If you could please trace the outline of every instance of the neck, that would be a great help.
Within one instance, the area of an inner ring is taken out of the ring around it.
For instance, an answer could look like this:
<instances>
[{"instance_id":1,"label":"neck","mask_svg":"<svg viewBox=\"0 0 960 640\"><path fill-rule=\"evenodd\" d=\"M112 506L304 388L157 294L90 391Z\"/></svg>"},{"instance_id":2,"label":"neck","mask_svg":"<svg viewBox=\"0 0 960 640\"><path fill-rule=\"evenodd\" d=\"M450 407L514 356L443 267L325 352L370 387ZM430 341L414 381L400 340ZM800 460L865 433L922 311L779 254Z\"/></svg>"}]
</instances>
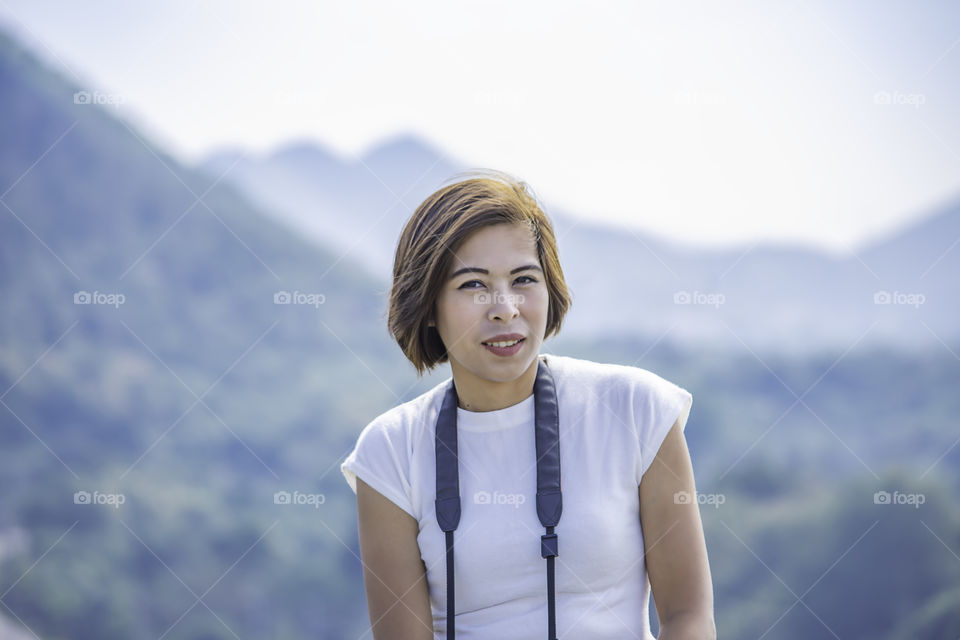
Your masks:
<instances>
[{"instance_id":1,"label":"neck","mask_svg":"<svg viewBox=\"0 0 960 640\"><path fill-rule=\"evenodd\" d=\"M533 393L539 361L539 355L521 376L514 380L504 382L500 382L478 379L471 380L471 384L460 385L455 374L454 383L457 391L459 408L469 411L478 412L485 412L503 409L519 403L527 398ZM461 375L459 381L462 382L465 376Z\"/></svg>"}]
</instances>

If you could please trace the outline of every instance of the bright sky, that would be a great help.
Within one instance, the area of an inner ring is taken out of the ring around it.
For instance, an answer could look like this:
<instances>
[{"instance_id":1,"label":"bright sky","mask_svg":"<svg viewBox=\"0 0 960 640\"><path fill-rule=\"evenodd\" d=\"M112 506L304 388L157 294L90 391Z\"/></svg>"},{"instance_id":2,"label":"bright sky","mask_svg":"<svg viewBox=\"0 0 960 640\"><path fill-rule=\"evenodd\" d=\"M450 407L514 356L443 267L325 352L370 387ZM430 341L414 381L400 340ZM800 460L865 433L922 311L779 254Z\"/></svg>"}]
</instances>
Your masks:
<instances>
[{"instance_id":1,"label":"bright sky","mask_svg":"<svg viewBox=\"0 0 960 640\"><path fill-rule=\"evenodd\" d=\"M951 2L717 1L609 2L369 2L251 2L247 0L166 0L162 2L0 0L0 24L59 66L82 88L123 96L118 111L187 163L225 145L264 151L294 139L309 138L349 157L387 137L411 131L468 165L502 168L528 181L546 202L593 220L606 220L697 244L745 243L764 238L841 249L889 233L960 196L960 5Z\"/></svg>"}]
</instances>

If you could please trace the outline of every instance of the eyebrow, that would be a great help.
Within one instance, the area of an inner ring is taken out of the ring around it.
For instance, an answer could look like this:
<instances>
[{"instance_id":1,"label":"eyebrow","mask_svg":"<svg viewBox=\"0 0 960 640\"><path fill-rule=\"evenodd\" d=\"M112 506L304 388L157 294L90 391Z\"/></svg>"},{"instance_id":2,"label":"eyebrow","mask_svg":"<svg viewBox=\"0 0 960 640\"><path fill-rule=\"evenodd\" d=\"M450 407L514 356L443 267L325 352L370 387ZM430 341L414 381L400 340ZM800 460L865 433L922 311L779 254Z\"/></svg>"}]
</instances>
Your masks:
<instances>
[{"instance_id":1,"label":"eyebrow","mask_svg":"<svg viewBox=\"0 0 960 640\"><path fill-rule=\"evenodd\" d=\"M477 267L465 267L454 272L449 279L452 280L458 276L465 273L476 273L489 274L489 270ZM510 272L511 275L522 271L530 270L534 270L542 272L542 270L540 266L533 264L513 268Z\"/></svg>"}]
</instances>

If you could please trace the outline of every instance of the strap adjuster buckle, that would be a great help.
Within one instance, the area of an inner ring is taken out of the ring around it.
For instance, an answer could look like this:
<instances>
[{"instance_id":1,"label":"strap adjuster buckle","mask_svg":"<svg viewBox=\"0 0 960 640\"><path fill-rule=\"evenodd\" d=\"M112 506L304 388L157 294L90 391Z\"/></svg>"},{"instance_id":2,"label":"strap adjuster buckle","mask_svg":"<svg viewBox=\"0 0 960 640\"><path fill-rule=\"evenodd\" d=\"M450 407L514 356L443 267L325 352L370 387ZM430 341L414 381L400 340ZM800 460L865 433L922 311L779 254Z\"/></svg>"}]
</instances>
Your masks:
<instances>
[{"instance_id":1,"label":"strap adjuster buckle","mask_svg":"<svg viewBox=\"0 0 960 640\"><path fill-rule=\"evenodd\" d=\"M558 541L556 532L549 534L543 534L541 537L541 554L543 558L558 556Z\"/></svg>"}]
</instances>

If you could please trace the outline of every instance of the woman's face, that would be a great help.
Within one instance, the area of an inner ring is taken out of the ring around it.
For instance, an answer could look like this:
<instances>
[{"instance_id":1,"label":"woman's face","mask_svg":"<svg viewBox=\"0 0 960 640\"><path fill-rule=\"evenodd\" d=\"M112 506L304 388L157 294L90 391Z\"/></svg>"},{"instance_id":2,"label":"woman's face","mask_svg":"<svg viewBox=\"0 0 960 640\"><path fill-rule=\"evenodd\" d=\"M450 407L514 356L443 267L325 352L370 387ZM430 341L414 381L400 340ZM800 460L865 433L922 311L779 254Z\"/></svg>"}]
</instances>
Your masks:
<instances>
[{"instance_id":1,"label":"woman's face","mask_svg":"<svg viewBox=\"0 0 960 640\"><path fill-rule=\"evenodd\" d=\"M546 328L549 297L532 232L529 228L504 223L482 228L471 235L454 254L449 273L437 299L435 325L447 351L462 407L475 411L487 411L514 405L529 396L536 373L537 358ZM512 339L490 340L502 334L518 334L523 340L515 347L497 352L485 346L485 342L512 342Z\"/></svg>"}]
</instances>

